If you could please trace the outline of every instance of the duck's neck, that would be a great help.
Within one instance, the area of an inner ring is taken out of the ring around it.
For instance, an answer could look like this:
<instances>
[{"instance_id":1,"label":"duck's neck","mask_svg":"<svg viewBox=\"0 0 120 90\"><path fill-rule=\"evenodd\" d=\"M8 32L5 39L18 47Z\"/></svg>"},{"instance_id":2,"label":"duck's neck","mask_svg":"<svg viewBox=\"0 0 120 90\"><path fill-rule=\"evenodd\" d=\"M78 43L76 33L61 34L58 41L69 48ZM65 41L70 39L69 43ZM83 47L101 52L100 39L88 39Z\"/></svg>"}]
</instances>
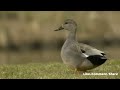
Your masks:
<instances>
[{"instance_id":1,"label":"duck's neck","mask_svg":"<svg viewBox=\"0 0 120 90\"><path fill-rule=\"evenodd\" d=\"M70 31L68 36L67 39L70 40L76 40L76 30L72 31Z\"/></svg>"}]
</instances>

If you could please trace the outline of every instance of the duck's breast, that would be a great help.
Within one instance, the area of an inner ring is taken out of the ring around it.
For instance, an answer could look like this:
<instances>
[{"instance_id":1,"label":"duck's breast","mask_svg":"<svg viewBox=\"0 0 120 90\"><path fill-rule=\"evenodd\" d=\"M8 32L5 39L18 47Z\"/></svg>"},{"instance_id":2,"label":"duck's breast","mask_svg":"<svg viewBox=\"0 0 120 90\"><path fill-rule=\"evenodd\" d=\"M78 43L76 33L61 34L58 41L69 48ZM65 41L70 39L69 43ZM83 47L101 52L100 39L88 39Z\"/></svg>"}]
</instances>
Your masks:
<instances>
[{"instance_id":1,"label":"duck's breast","mask_svg":"<svg viewBox=\"0 0 120 90\"><path fill-rule=\"evenodd\" d=\"M75 42L76 41L71 41L73 42L65 42L61 50L61 57L64 63L66 64L73 65L75 67L82 63L83 62L85 58L83 57L81 57L81 53L79 53L76 47Z\"/></svg>"}]
</instances>

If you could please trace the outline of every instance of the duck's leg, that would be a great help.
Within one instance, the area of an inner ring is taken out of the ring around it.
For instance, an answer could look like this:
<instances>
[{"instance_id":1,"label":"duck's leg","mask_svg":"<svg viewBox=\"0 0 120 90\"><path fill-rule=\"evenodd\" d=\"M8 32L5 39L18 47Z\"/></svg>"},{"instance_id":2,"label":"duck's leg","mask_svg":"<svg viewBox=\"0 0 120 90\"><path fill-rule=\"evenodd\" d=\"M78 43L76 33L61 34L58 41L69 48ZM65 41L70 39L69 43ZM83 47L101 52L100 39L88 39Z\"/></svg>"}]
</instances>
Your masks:
<instances>
[{"instance_id":1,"label":"duck's leg","mask_svg":"<svg viewBox=\"0 0 120 90\"><path fill-rule=\"evenodd\" d=\"M78 72L78 70L79 69L75 68L75 72Z\"/></svg>"},{"instance_id":2,"label":"duck's leg","mask_svg":"<svg viewBox=\"0 0 120 90\"><path fill-rule=\"evenodd\" d=\"M80 72L76 67L75 69L75 73L78 74Z\"/></svg>"},{"instance_id":3,"label":"duck's leg","mask_svg":"<svg viewBox=\"0 0 120 90\"><path fill-rule=\"evenodd\" d=\"M77 74L81 74L81 73L80 69L76 68L75 69L75 73Z\"/></svg>"},{"instance_id":4,"label":"duck's leg","mask_svg":"<svg viewBox=\"0 0 120 90\"><path fill-rule=\"evenodd\" d=\"M87 71L83 71L79 70L81 69L75 68L75 73L79 74L77 73L82 74L86 72Z\"/></svg>"}]
</instances>

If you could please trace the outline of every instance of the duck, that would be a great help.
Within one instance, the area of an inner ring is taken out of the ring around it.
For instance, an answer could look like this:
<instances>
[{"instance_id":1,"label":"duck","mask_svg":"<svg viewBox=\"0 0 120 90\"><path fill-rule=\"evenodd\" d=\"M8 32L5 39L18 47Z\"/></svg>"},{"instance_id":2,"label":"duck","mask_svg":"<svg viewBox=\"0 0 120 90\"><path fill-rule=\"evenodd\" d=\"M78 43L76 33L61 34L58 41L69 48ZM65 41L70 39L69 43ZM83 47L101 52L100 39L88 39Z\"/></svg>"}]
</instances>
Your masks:
<instances>
[{"instance_id":1,"label":"duck","mask_svg":"<svg viewBox=\"0 0 120 90\"><path fill-rule=\"evenodd\" d=\"M102 65L103 64L107 61L107 57L105 56L106 54L102 51L95 48L89 45L83 43L79 43L76 39L77 23L72 19L66 19L63 23L58 29L54 30L55 31L65 30L69 31L69 33L66 39L66 40L63 45L61 49L61 56L63 63L70 67L74 68L76 72L77 71L82 71L86 72L87 71L95 68Z\"/></svg>"}]
</instances>

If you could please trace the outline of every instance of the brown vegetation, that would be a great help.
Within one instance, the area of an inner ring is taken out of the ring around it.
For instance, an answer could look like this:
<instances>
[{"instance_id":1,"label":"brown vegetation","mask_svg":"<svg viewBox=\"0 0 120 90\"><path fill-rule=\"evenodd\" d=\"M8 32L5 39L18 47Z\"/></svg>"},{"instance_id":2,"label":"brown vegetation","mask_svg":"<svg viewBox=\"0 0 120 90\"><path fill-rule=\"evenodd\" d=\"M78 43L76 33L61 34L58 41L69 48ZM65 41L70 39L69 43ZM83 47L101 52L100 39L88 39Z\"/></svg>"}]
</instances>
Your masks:
<instances>
[{"instance_id":1,"label":"brown vegetation","mask_svg":"<svg viewBox=\"0 0 120 90\"><path fill-rule=\"evenodd\" d=\"M78 40L87 43L93 43L97 44L99 41L102 45L103 41L105 45L113 44L114 41L117 44L119 44L120 36L120 29L119 31L120 25L120 12L106 12L84 11L30 11L16 11L18 12L12 11L1 11L0 14L0 47L3 48L9 47L24 48L32 47L33 48L41 48L50 46L51 48L57 46L62 45L67 34L67 31L66 33L61 31L62 32L54 32L54 29L58 28L65 19L71 18L78 22L78 29L77 36Z\"/></svg>"}]
</instances>

